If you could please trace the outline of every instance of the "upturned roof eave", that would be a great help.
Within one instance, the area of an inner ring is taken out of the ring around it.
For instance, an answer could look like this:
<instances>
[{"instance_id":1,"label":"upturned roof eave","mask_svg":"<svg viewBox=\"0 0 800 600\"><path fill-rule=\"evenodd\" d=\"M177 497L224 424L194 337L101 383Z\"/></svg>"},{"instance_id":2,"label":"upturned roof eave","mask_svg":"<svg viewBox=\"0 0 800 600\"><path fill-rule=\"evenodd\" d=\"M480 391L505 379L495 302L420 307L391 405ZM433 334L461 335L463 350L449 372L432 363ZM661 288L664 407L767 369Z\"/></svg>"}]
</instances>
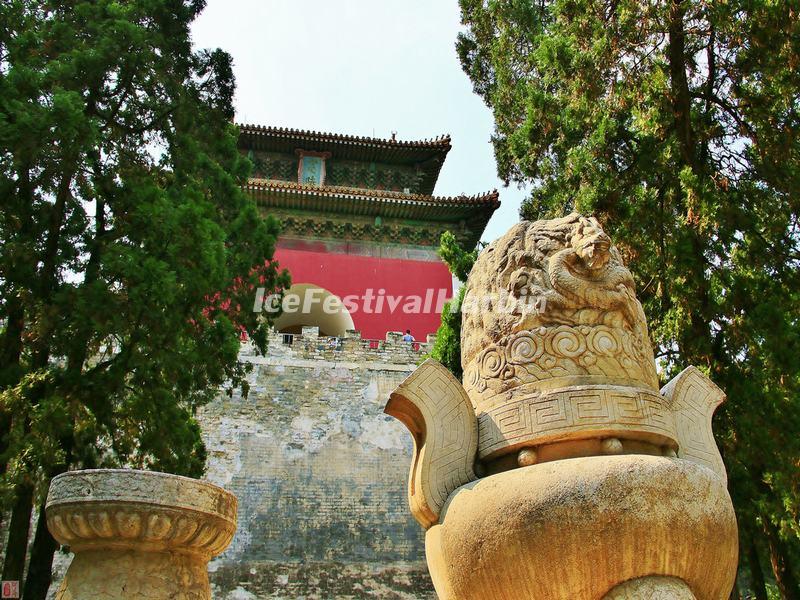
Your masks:
<instances>
[{"instance_id":1,"label":"upturned roof eave","mask_svg":"<svg viewBox=\"0 0 800 600\"><path fill-rule=\"evenodd\" d=\"M480 237L493 213L500 206L499 195L496 190L476 196L443 197L425 196L375 190L360 190L356 188L342 188L311 186L293 183L268 180L250 180L244 189L262 209L280 212L292 212L321 215L328 214L344 217L355 216L377 217L452 226L453 230L462 231L464 226L469 230L467 243L474 245Z\"/></svg>"},{"instance_id":2,"label":"upturned roof eave","mask_svg":"<svg viewBox=\"0 0 800 600\"><path fill-rule=\"evenodd\" d=\"M276 127L270 127L247 124L239 124L239 147L245 150L272 151L286 153L301 149L309 151L322 151L331 152L334 158L346 160L365 161L418 167L424 175L421 188L424 193L432 193L447 155L451 148L451 139L449 135L443 135L435 138L416 141L407 141L367 137Z\"/></svg>"}]
</instances>

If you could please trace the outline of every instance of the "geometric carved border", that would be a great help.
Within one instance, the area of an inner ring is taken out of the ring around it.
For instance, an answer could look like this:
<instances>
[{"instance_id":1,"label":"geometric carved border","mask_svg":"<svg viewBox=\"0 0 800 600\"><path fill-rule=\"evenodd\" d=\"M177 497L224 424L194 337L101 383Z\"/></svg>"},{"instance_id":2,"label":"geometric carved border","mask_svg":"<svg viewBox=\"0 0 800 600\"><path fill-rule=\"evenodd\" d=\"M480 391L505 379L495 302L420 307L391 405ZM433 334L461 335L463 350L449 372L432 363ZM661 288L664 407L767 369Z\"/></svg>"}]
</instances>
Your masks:
<instances>
[{"instance_id":1,"label":"geometric carved border","mask_svg":"<svg viewBox=\"0 0 800 600\"><path fill-rule=\"evenodd\" d=\"M716 409L725 399L725 393L697 368L690 366L680 373L660 391L670 403L670 408L675 420L679 444L678 456L705 466L717 473L723 480L727 481L726 470L712 431L712 418Z\"/></svg>"},{"instance_id":2,"label":"geometric carved border","mask_svg":"<svg viewBox=\"0 0 800 600\"><path fill-rule=\"evenodd\" d=\"M534 392L521 398L507 402L478 415L479 441L479 457L483 459L505 453L523 445L537 445L559 441L596 437L604 432L615 433L622 437L644 438L660 444L676 445L678 437L675 422L667 400L657 392L641 388L596 385L592 386L576 386L544 392Z\"/></svg>"},{"instance_id":3,"label":"geometric carved border","mask_svg":"<svg viewBox=\"0 0 800 600\"><path fill-rule=\"evenodd\" d=\"M427 359L392 392L384 411L404 423L414 438L414 455L409 476L409 502L412 514L426 530L438 522L440 513L451 493L459 487L476 479L473 467L477 451L478 437L477 422L470 401L460 383L448 369L433 359Z\"/></svg>"}]
</instances>

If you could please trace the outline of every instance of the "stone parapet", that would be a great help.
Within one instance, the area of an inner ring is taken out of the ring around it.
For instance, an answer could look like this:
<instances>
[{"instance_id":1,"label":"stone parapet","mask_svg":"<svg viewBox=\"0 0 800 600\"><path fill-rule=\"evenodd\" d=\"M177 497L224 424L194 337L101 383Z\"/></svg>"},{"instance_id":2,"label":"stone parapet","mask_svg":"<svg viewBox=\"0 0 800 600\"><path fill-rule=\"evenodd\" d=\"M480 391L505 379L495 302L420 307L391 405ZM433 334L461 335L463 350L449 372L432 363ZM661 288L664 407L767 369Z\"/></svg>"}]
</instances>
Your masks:
<instances>
[{"instance_id":1,"label":"stone parapet","mask_svg":"<svg viewBox=\"0 0 800 600\"><path fill-rule=\"evenodd\" d=\"M243 343L240 356L243 361L255 364L269 364L271 359L293 359L323 361L341 363L382 363L402 365L416 365L431 351L435 337L429 335L425 342L419 341L410 342L402 341L402 332L387 332L385 340L362 338L360 332L351 330L342 337L319 336L318 327L302 327L302 334L287 334L273 331L269 334L267 352L263 355L259 355L251 343Z\"/></svg>"}]
</instances>

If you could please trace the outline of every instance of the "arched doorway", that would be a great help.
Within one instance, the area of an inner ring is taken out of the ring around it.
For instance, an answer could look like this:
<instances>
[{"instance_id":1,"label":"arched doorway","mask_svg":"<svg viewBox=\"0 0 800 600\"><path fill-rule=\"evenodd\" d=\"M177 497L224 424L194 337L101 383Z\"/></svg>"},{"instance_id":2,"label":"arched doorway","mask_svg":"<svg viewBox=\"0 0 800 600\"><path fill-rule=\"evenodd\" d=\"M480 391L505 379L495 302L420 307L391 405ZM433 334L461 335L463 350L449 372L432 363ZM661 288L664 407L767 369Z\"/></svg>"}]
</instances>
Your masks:
<instances>
[{"instance_id":1,"label":"arched doorway","mask_svg":"<svg viewBox=\"0 0 800 600\"><path fill-rule=\"evenodd\" d=\"M355 328L352 317L343 304L340 298L327 290L311 283L293 284L286 292L284 296L284 312L274 321L274 327L278 332L297 334L301 333L303 327L313 326L318 327L320 335L341 337L345 335L346 330ZM290 301L286 301L291 296L297 297Z\"/></svg>"}]
</instances>

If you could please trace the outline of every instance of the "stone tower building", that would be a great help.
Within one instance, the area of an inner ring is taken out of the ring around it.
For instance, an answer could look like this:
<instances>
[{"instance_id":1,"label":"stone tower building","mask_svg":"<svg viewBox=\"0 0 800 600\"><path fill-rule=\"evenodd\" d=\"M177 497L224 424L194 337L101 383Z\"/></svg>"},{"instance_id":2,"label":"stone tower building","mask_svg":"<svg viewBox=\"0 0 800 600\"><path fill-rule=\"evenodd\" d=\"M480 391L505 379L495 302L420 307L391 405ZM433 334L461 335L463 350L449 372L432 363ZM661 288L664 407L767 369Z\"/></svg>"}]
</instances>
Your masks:
<instances>
[{"instance_id":1,"label":"stone tower building","mask_svg":"<svg viewBox=\"0 0 800 600\"><path fill-rule=\"evenodd\" d=\"M283 226L275 258L289 269L301 309L284 313L278 320L266 356L256 356L245 346L241 358L253 364L248 395L221 396L203 409L200 419L209 453L208 479L233 491L239 498L239 529L230 548L211 565L215 598L431 598L433 593L425 565L423 536L407 510L406 483L412 447L403 427L381 412L390 391L412 372L429 347L429 337L438 328L442 302L453 295L452 277L436 253L441 233L449 229L467 246L474 246L499 202L497 191L473 197L439 197L431 195L450 146L449 136L414 143L247 125L241 127L240 149L252 159L256 169L246 188L263 212L277 217ZM411 330L417 342L403 341L401 332Z\"/></svg>"}]
</instances>

